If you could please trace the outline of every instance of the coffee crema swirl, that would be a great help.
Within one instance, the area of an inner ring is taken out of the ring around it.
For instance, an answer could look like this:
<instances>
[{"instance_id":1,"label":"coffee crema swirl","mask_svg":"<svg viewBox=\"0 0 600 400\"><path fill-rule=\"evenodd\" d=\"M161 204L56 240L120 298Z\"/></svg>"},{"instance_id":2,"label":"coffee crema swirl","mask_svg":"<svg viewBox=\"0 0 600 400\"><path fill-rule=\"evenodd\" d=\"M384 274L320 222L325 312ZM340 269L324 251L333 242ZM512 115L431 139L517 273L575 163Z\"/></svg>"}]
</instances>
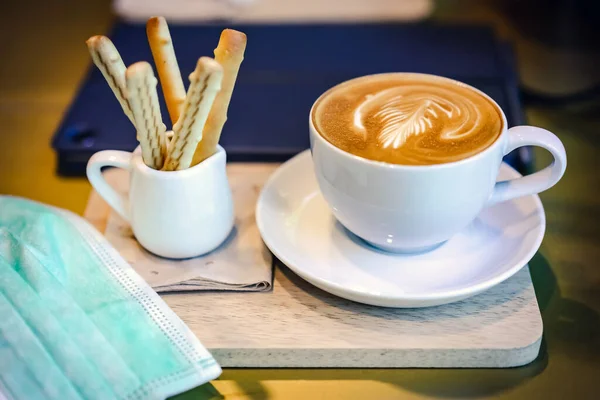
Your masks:
<instances>
[{"instance_id":1,"label":"coffee crema swirl","mask_svg":"<svg viewBox=\"0 0 600 400\"><path fill-rule=\"evenodd\" d=\"M312 117L317 131L332 144L350 153L373 160L399 164L422 165L452 162L469 157L489 147L498 137L502 130L502 117L496 106L484 96L465 85L449 79L417 74L381 74L355 79L336 86L322 96L315 106Z\"/></svg>"}]
</instances>

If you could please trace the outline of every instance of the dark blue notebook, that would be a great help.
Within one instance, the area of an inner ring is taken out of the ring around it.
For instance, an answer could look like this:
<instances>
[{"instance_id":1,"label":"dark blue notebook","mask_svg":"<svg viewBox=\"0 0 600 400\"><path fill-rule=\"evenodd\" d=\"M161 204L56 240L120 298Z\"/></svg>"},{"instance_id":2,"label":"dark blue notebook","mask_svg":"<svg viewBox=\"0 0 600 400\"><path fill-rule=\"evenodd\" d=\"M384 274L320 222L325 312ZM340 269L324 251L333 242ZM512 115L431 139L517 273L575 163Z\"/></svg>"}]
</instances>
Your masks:
<instances>
[{"instance_id":1,"label":"dark blue notebook","mask_svg":"<svg viewBox=\"0 0 600 400\"><path fill-rule=\"evenodd\" d=\"M241 68L220 143L227 149L229 161L282 161L309 147L308 130L308 114L313 101L328 88L348 79L367 74L402 71L430 73L450 77L472 85L489 94L505 110L510 127L524 122L518 95L515 65L509 46L497 40L491 29L484 27L443 26L428 24L415 24L239 25L233 27L246 33L248 37L246 56ZM52 145L58 154L58 172L63 175L84 175L86 162L94 152L105 149L133 150L137 144L134 129L99 71L90 63L90 70L55 135ZM204 55L212 56L223 26L187 26L169 25L180 68L186 84L198 58ZM144 26L118 22L109 35L120 52L126 65L143 60L153 63ZM506 159L518 169L523 169L523 154L513 154ZM159 92L165 124L170 125L163 98Z\"/></svg>"}]
</instances>

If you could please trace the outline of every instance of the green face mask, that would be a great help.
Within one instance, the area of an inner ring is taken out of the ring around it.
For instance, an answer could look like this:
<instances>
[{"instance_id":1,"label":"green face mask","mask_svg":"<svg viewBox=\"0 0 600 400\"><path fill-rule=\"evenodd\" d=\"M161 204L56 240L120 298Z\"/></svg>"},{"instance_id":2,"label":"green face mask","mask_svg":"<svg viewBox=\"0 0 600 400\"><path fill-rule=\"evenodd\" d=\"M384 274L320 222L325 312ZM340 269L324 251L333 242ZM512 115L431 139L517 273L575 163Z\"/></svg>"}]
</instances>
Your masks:
<instances>
[{"instance_id":1,"label":"green face mask","mask_svg":"<svg viewBox=\"0 0 600 400\"><path fill-rule=\"evenodd\" d=\"M189 329L119 255L96 230L76 215L19 198L0 196L0 396L17 399L160 399L185 391L215 378L221 374L220 367Z\"/></svg>"}]
</instances>

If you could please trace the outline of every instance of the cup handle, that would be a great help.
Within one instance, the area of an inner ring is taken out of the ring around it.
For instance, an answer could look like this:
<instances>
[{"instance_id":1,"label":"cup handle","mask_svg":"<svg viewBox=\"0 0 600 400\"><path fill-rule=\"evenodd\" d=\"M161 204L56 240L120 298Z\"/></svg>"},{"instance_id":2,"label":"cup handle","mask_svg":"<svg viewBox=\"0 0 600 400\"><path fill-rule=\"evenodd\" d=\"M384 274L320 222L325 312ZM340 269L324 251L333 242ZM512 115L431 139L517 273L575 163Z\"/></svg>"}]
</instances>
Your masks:
<instances>
[{"instance_id":1,"label":"cup handle","mask_svg":"<svg viewBox=\"0 0 600 400\"><path fill-rule=\"evenodd\" d=\"M552 155L554 159L550 165L539 171L523 177L505 181L497 182L488 203L490 205L509 200L515 198L539 193L548 189L555 185L561 178L566 170L567 160L565 149L562 143L556 135L544 129L530 126L517 126L508 130L508 141L504 152L504 156L517 148L525 146L536 146L541 147L549 151Z\"/></svg>"},{"instance_id":2,"label":"cup handle","mask_svg":"<svg viewBox=\"0 0 600 400\"><path fill-rule=\"evenodd\" d=\"M122 218L129 222L128 211L128 201L126 197L115 190L112 186L107 183L102 174L101 169L108 166L121 168L126 170L130 170L130 164L133 153L122 151L110 150L106 150L95 153L88 162L86 172L88 179L95 190Z\"/></svg>"}]
</instances>

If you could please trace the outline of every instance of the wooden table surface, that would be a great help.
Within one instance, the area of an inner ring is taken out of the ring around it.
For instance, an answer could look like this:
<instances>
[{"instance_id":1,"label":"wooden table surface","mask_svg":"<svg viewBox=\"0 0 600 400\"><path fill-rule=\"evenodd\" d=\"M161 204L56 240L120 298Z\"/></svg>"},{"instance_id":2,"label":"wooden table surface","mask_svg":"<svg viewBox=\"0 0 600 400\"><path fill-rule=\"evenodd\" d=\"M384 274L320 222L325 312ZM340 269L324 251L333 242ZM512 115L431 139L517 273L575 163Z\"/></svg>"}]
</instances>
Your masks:
<instances>
[{"instance_id":1,"label":"wooden table surface","mask_svg":"<svg viewBox=\"0 0 600 400\"><path fill-rule=\"evenodd\" d=\"M541 248L530 264L537 295L544 321L545 339L540 357L527 367L503 370L331 370L273 370L229 369L216 381L187 393L179 398L250 399L277 398L285 399L410 398L477 398L486 397L520 399L540 398L553 399L571 398L575 399L596 398L600 374L600 226L598 218L600 214L600 113L539 107L527 107L528 122L553 131L564 141L570 163L563 179L556 187L541 195L547 214L547 233ZM83 41L89 36L107 31L113 18L108 0L62 1L55 2L27 1L0 6L0 27L3 39L0 43L0 122L3 129L0 135L0 193L23 196L83 213L90 188L85 179L63 178L55 176L55 157L49 145L50 139L73 95L90 59ZM536 155L536 164L541 167L549 162L549 155L540 150Z\"/></svg>"}]
</instances>

